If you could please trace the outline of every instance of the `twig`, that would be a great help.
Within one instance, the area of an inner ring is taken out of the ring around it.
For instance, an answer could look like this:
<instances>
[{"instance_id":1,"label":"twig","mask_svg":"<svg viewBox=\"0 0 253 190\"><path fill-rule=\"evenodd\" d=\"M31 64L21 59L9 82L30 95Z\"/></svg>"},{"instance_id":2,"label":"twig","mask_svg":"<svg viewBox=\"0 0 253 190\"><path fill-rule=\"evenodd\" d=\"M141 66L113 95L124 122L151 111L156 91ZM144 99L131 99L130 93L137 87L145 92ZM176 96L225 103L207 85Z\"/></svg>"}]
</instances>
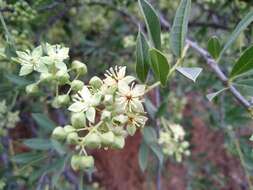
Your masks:
<instances>
[{"instance_id":1,"label":"twig","mask_svg":"<svg viewBox=\"0 0 253 190\"><path fill-rule=\"evenodd\" d=\"M206 60L206 64L210 67L219 79L222 82L224 86L228 87L229 90L232 94L238 101L242 106L244 106L250 113L252 117L253 113L252 115L252 109L251 104L233 85L229 83L227 76L225 75L217 63L210 55L206 50L201 47L195 42L187 38L186 43L193 49L201 56ZM170 29L170 24L160 13L160 20L162 25L167 28Z\"/></svg>"}]
</instances>

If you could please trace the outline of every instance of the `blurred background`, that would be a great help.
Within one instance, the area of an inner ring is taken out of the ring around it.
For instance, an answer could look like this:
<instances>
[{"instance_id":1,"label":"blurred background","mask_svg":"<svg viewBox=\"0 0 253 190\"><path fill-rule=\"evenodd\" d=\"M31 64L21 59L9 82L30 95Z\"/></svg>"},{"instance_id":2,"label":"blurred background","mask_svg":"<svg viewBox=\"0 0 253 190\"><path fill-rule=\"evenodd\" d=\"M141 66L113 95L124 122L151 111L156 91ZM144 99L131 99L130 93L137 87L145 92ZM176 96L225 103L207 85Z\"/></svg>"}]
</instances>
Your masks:
<instances>
[{"instance_id":1,"label":"blurred background","mask_svg":"<svg viewBox=\"0 0 253 190\"><path fill-rule=\"evenodd\" d=\"M0 56L0 113L8 107L9 112L0 119L0 138L2 142L0 146L0 190L42 190L56 189L67 190L78 189L81 175L83 177L85 189L110 190L149 190L157 189L157 183L161 184L161 189L166 190L245 190L249 189L248 181L253 177L253 159L252 146L248 140L253 131L250 119L244 109L233 98L229 93L223 93L211 103L207 100L206 94L220 90L223 85L206 66L205 61L190 49L185 64L204 68L196 83L191 83L181 76L176 76L169 82L169 88L161 89L162 99L162 106L156 111L158 115L168 114L171 122L180 124L186 132L186 138L190 143L191 155L183 158L181 162L177 162L173 157L166 157L160 175L157 171L158 166L156 156L149 153L147 169L143 172L140 168L139 153L140 144L144 141L141 131L127 139L126 147L122 150L98 150L89 152L95 157L96 169L93 174L82 174L72 171L65 161L67 156L63 150L49 150L42 148L28 157L14 157L19 154L31 152L31 149L22 143L24 139L35 137L50 139L50 131L47 126L64 125L68 119L68 114L63 110L56 110L47 105L47 91L43 96L35 97L27 96L24 91L24 86L35 78L35 74L24 78L18 76L19 65L7 59ZM26 50L47 42L51 44L62 44L70 49L70 60L78 59L87 64L89 73L81 80L86 81L94 75L103 77L104 71L113 65L127 65L127 72L135 76L135 43L139 24L144 27L144 22L139 10L137 0L2 0L0 10L8 29L17 50ZM189 29L189 38L198 42L200 46L206 49L208 39L215 34L223 44L237 24L253 7L253 0L193 0ZM252 24L237 40L221 62L221 67L226 74L231 67L234 60L238 58L241 51L251 43L253 33ZM158 10L161 17L171 23L180 0L150 0L149 2ZM0 29L0 50L11 56L14 50L11 44L5 41L6 32L1 24ZM238 87L246 97L251 98L253 91L252 81L247 83L241 82ZM170 52L168 27L162 25L162 42L164 51ZM150 92L149 96L152 101L155 92ZM146 126L155 127L150 121ZM241 154L244 158L242 164Z\"/></svg>"}]
</instances>

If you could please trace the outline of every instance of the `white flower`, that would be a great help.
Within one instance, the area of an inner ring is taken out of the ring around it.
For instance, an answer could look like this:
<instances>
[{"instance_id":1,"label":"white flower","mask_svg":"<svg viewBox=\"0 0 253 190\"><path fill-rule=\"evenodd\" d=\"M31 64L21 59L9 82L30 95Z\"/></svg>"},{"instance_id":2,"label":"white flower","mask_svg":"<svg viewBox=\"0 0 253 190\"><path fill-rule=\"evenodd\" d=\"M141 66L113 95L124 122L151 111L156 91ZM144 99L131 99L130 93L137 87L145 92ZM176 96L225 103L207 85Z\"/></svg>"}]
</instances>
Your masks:
<instances>
[{"instance_id":1,"label":"white flower","mask_svg":"<svg viewBox=\"0 0 253 190\"><path fill-rule=\"evenodd\" d=\"M46 51L48 56L43 57L43 61L47 64L55 64L56 68L63 70L67 70L67 66L66 65L63 61L69 57L69 48L63 47L60 45L51 45L47 43L46 46Z\"/></svg>"},{"instance_id":2,"label":"white flower","mask_svg":"<svg viewBox=\"0 0 253 190\"><path fill-rule=\"evenodd\" d=\"M115 66L117 67L113 68L112 67L108 70L106 70L106 72L104 82L107 86L117 86L118 83L122 81L124 81L128 84L135 80L135 78L131 76L125 76L126 72L126 66L122 67Z\"/></svg>"},{"instance_id":3,"label":"white flower","mask_svg":"<svg viewBox=\"0 0 253 190\"><path fill-rule=\"evenodd\" d=\"M73 96L73 100L74 102L68 109L73 112L86 112L86 116L89 121L93 123L95 122L95 119L96 111L95 107L98 106L101 100L101 95L97 93L93 95L92 95L87 87L88 86L84 86L81 91L80 91L75 95Z\"/></svg>"},{"instance_id":4,"label":"white flower","mask_svg":"<svg viewBox=\"0 0 253 190\"><path fill-rule=\"evenodd\" d=\"M183 139L185 135L185 131L184 131L183 127L177 124L170 124L169 127L171 130L173 134L174 138L176 141L181 140Z\"/></svg>"},{"instance_id":5,"label":"white flower","mask_svg":"<svg viewBox=\"0 0 253 190\"><path fill-rule=\"evenodd\" d=\"M34 70L40 72L46 72L48 71L47 67L43 64L41 60L43 52L41 46L37 46L32 52L29 50L23 51L25 52L19 51L16 52L18 56L18 60L20 63L22 67L21 67L19 75L21 76L29 74Z\"/></svg>"},{"instance_id":6,"label":"white flower","mask_svg":"<svg viewBox=\"0 0 253 190\"><path fill-rule=\"evenodd\" d=\"M119 90L116 100L117 105L121 107L126 110L129 110L130 112L134 111L135 112L139 112L143 113L144 111L141 98L142 98L145 92L145 85L136 85L132 84L131 87L125 82L124 81L120 81L118 87L118 92Z\"/></svg>"},{"instance_id":7,"label":"white flower","mask_svg":"<svg viewBox=\"0 0 253 190\"><path fill-rule=\"evenodd\" d=\"M130 127L135 127L140 128L144 127L145 124L148 119L148 118L142 115L135 114L131 113L128 114L128 119L127 126Z\"/></svg>"}]
</instances>

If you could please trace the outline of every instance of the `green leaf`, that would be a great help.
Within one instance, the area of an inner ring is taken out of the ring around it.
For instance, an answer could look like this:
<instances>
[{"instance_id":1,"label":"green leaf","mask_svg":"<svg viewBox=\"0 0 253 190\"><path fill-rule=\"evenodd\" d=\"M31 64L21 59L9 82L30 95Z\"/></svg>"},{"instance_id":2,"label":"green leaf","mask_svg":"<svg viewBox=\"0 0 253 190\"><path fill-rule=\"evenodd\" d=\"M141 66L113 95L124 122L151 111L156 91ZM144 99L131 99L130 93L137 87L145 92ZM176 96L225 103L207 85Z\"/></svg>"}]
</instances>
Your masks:
<instances>
[{"instance_id":1,"label":"green leaf","mask_svg":"<svg viewBox=\"0 0 253 190\"><path fill-rule=\"evenodd\" d=\"M139 4L139 6L144 17L150 40L152 41L152 45L157 49L161 50L161 27L159 18L152 5L145 0L138 0Z\"/></svg>"},{"instance_id":2,"label":"green leaf","mask_svg":"<svg viewBox=\"0 0 253 190\"><path fill-rule=\"evenodd\" d=\"M163 154L161 147L157 144L151 144L150 147L152 151L156 156L158 160L160 165L162 165L164 157Z\"/></svg>"},{"instance_id":3,"label":"green leaf","mask_svg":"<svg viewBox=\"0 0 253 190\"><path fill-rule=\"evenodd\" d=\"M40 113L32 113L32 118L35 120L39 127L43 128L44 129L49 132L51 132L55 127L55 126L54 122L45 115L46 114Z\"/></svg>"},{"instance_id":4,"label":"green leaf","mask_svg":"<svg viewBox=\"0 0 253 190\"><path fill-rule=\"evenodd\" d=\"M167 59L165 55L164 55L158 50L153 48L149 50L149 54L151 63L151 66L156 78L160 81L163 86L165 86L167 82L168 78L168 74L170 70L170 66Z\"/></svg>"},{"instance_id":5,"label":"green leaf","mask_svg":"<svg viewBox=\"0 0 253 190\"><path fill-rule=\"evenodd\" d=\"M186 77L194 82L195 82L197 78L202 71L202 68L197 67L193 68L183 67L177 67L176 70Z\"/></svg>"},{"instance_id":6,"label":"green leaf","mask_svg":"<svg viewBox=\"0 0 253 190\"><path fill-rule=\"evenodd\" d=\"M186 34L187 36L188 24L190 14L191 4L191 0L181 0L180 4L176 12L176 13L172 27L171 31L170 42L170 47L171 47L173 52L177 57L181 57L182 56L182 52L184 48L185 44Z\"/></svg>"},{"instance_id":7,"label":"green leaf","mask_svg":"<svg viewBox=\"0 0 253 190\"><path fill-rule=\"evenodd\" d=\"M25 164L41 158L41 156L42 158L44 154L43 153L31 152L27 152L29 153L24 153L16 155L12 157L12 161L17 162L15 163Z\"/></svg>"},{"instance_id":8,"label":"green leaf","mask_svg":"<svg viewBox=\"0 0 253 190\"><path fill-rule=\"evenodd\" d=\"M21 87L31 84L32 82L27 80L22 77L12 74L5 74L4 76L11 82L14 84L15 84Z\"/></svg>"},{"instance_id":9,"label":"green leaf","mask_svg":"<svg viewBox=\"0 0 253 190\"><path fill-rule=\"evenodd\" d=\"M144 172L147 167L148 163L149 148L143 141L142 143L139 150L138 154L138 158L140 169L141 167L142 172Z\"/></svg>"},{"instance_id":10,"label":"green leaf","mask_svg":"<svg viewBox=\"0 0 253 190\"><path fill-rule=\"evenodd\" d=\"M52 148L53 148L53 146L51 142L52 141L48 139L32 138L30 139L28 139L23 142L25 145L32 149L39 150L48 150Z\"/></svg>"},{"instance_id":11,"label":"green leaf","mask_svg":"<svg viewBox=\"0 0 253 190\"><path fill-rule=\"evenodd\" d=\"M143 137L146 144L152 144L156 142L157 140L157 135L155 130L153 129L155 128L149 127L145 127L143 130Z\"/></svg>"},{"instance_id":12,"label":"green leaf","mask_svg":"<svg viewBox=\"0 0 253 190\"><path fill-rule=\"evenodd\" d=\"M222 57L222 56L225 52L234 42L238 37L242 31L246 29L248 26L253 20L253 11L250 11L239 23L236 27L235 29L230 36L227 41L220 54L220 57Z\"/></svg>"},{"instance_id":13,"label":"green leaf","mask_svg":"<svg viewBox=\"0 0 253 190\"><path fill-rule=\"evenodd\" d=\"M138 36L137 38L136 53L137 59L136 68L136 72L139 79L143 82L145 82L148 74L149 68L149 53L148 55L149 46L143 33L139 30Z\"/></svg>"},{"instance_id":14,"label":"green leaf","mask_svg":"<svg viewBox=\"0 0 253 190\"><path fill-rule=\"evenodd\" d=\"M244 73L252 69L253 69L253 46L249 47L247 50L246 49L243 53L232 69L231 73L230 74L230 78L232 78L239 75Z\"/></svg>"},{"instance_id":15,"label":"green leaf","mask_svg":"<svg viewBox=\"0 0 253 190\"><path fill-rule=\"evenodd\" d=\"M209 39L208 44L208 51L212 56L214 59L217 59L219 56L221 49L221 48L218 38L215 36L213 36L213 37Z\"/></svg>"},{"instance_id":16,"label":"green leaf","mask_svg":"<svg viewBox=\"0 0 253 190\"><path fill-rule=\"evenodd\" d=\"M207 99L211 102L214 98L224 91L228 89L226 88L224 88L216 92L212 93L206 95Z\"/></svg>"},{"instance_id":17,"label":"green leaf","mask_svg":"<svg viewBox=\"0 0 253 190\"><path fill-rule=\"evenodd\" d=\"M58 154L62 156L63 155L67 152L66 151L63 145L57 141L55 140L51 140L53 147L57 152Z\"/></svg>"}]
</instances>

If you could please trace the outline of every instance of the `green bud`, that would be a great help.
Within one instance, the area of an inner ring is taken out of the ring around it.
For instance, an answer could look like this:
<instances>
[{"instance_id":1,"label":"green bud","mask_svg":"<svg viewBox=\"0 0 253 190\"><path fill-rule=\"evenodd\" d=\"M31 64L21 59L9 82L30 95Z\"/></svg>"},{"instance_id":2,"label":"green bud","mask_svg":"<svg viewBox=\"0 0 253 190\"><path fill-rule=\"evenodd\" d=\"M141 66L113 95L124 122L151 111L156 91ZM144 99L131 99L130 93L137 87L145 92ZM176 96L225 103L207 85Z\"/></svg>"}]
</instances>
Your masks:
<instances>
[{"instance_id":1,"label":"green bud","mask_svg":"<svg viewBox=\"0 0 253 190\"><path fill-rule=\"evenodd\" d=\"M114 140L114 136L115 136L113 132L110 131L102 134L101 135L101 140L102 144L106 146L111 145L113 144Z\"/></svg>"},{"instance_id":2,"label":"green bud","mask_svg":"<svg viewBox=\"0 0 253 190\"><path fill-rule=\"evenodd\" d=\"M66 133L64 129L62 129L64 128L59 126L55 128L52 133L52 138L56 140L64 140L66 137Z\"/></svg>"},{"instance_id":3,"label":"green bud","mask_svg":"<svg viewBox=\"0 0 253 190\"><path fill-rule=\"evenodd\" d=\"M54 78L53 74L49 73L41 73L40 78L41 81L46 82L51 82Z\"/></svg>"},{"instance_id":4,"label":"green bud","mask_svg":"<svg viewBox=\"0 0 253 190\"><path fill-rule=\"evenodd\" d=\"M68 134L76 131L76 130L73 126L69 125L65 125L64 127L64 131Z\"/></svg>"},{"instance_id":5,"label":"green bud","mask_svg":"<svg viewBox=\"0 0 253 190\"><path fill-rule=\"evenodd\" d=\"M73 155L71 158L71 165L72 169L76 171L80 169L80 157L82 156L78 155Z\"/></svg>"},{"instance_id":6,"label":"green bud","mask_svg":"<svg viewBox=\"0 0 253 190\"><path fill-rule=\"evenodd\" d=\"M59 70L56 74L56 80L62 85L68 83L69 81L70 76L69 75L66 71Z\"/></svg>"},{"instance_id":7,"label":"green bud","mask_svg":"<svg viewBox=\"0 0 253 190\"><path fill-rule=\"evenodd\" d=\"M57 98L56 96L58 104L61 106L65 106L69 104L70 100L70 99L69 95L59 95Z\"/></svg>"},{"instance_id":8,"label":"green bud","mask_svg":"<svg viewBox=\"0 0 253 190\"><path fill-rule=\"evenodd\" d=\"M37 84L34 83L34 84L27 85L26 88L26 93L29 94L33 95L38 93L39 92L39 88Z\"/></svg>"},{"instance_id":9,"label":"green bud","mask_svg":"<svg viewBox=\"0 0 253 190\"><path fill-rule=\"evenodd\" d=\"M81 128L85 126L86 124L86 118L84 113L80 112L81 113L73 113L71 116L71 123L74 128Z\"/></svg>"},{"instance_id":10,"label":"green bud","mask_svg":"<svg viewBox=\"0 0 253 190\"><path fill-rule=\"evenodd\" d=\"M71 68L75 70L76 70L76 72L80 75L85 75L87 72L87 66L83 63L79 61L76 60L72 62L72 64Z\"/></svg>"},{"instance_id":11,"label":"green bud","mask_svg":"<svg viewBox=\"0 0 253 190\"><path fill-rule=\"evenodd\" d=\"M71 89L76 92L82 89L84 85L84 83L82 81L78 80L73 80L71 83Z\"/></svg>"},{"instance_id":12,"label":"green bud","mask_svg":"<svg viewBox=\"0 0 253 190\"><path fill-rule=\"evenodd\" d=\"M134 126L127 126L126 131L127 129L128 134L132 136L134 135L136 131L136 127Z\"/></svg>"},{"instance_id":13,"label":"green bud","mask_svg":"<svg viewBox=\"0 0 253 190\"><path fill-rule=\"evenodd\" d=\"M91 78L89 82L89 83L92 87L97 89L101 87L103 83L103 82L99 77L95 76Z\"/></svg>"},{"instance_id":14,"label":"green bud","mask_svg":"<svg viewBox=\"0 0 253 190\"><path fill-rule=\"evenodd\" d=\"M114 139L114 141L112 145L112 148L118 149L122 149L125 145L125 138L122 136L115 136Z\"/></svg>"},{"instance_id":15,"label":"green bud","mask_svg":"<svg viewBox=\"0 0 253 190\"><path fill-rule=\"evenodd\" d=\"M81 170L90 169L94 167L94 158L91 156L81 156L80 161L80 165L79 165Z\"/></svg>"},{"instance_id":16,"label":"green bud","mask_svg":"<svg viewBox=\"0 0 253 190\"><path fill-rule=\"evenodd\" d=\"M84 170L93 168L94 166L94 158L91 156L74 155L73 155L71 159L71 165L72 169L76 171L80 170Z\"/></svg>"},{"instance_id":17,"label":"green bud","mask_svg":"<svg viewBox=\"0 0 253 190\"><path fill-rule=\"evenodd\" d=\"M76 144L78 141L79 136L78 135L76 132L71 132L73 133L69 133L67 136L67 143L70 144Z\"/></svg>"},{"instance_id":18,"label":"green bud","mask_svg":"<svg viewBox=\"0 0 253 190\"><path fill-rule=\"evenodd\" d=\"M89 148L96 148L100 147L101 143L101 141L100 136L96 133L91 133L89 134L85 137L85 139L84 144Z\"/></svg>"},{"instance_id":19,"label":"green bud","mask_svg":"<svg viewBox=\"0 0 253 190\"><path fill-rule=\"evenodd\" d=\"M107 120L111 118L111 112L106 110L103 110L102 114L101 115L101 120Z\"/></svg>"}]
</instances>

